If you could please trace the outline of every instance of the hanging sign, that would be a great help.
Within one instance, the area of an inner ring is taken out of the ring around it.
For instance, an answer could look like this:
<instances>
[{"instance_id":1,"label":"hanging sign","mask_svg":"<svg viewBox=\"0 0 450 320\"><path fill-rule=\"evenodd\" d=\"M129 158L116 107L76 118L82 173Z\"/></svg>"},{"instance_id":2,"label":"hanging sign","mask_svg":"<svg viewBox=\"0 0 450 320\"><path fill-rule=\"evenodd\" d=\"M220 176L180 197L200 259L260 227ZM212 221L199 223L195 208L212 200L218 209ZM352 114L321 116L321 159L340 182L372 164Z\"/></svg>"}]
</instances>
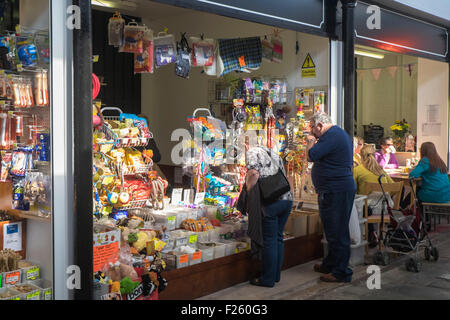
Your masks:
<instances>
[{"instance_id":1,"label":"hanging sign","mask_svg":"<svg viewBox=\"0 0 450 320\"><path fill-rule=\"evenodd\" d=\"M309 53L308 53L306 58L302 66L302 78L312 78L316 77L316 67Z\"/></svg>"},{"instance_id":2,"label":"hanging sign","mask_svg":"<svg viewBox=\"0 0 450 320\"><path fill-rule=\"evenodd\" d=\"M359 44L367 45L394 52L404 53L408 53L435 59L444 60L447 56L448 34L446 28L415 19L377 6L358 1L355 11L355 28L356 42Z\"/></svg>"}]
</instances>

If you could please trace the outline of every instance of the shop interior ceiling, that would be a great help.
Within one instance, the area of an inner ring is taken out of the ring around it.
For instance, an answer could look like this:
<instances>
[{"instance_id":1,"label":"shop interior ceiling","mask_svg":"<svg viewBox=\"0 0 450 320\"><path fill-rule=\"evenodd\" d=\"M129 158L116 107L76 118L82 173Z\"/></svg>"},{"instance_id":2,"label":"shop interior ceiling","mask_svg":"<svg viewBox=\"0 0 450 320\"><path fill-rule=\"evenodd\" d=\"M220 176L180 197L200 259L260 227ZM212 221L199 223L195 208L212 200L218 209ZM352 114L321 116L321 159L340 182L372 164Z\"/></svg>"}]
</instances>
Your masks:
<instances>
[{"instance_id":1,"label":"shop interior ceiling","mask_svg":"<svg viewBox=\"0 0 450 320\"><path fill-rule=\"evenodd\" d=\"M138 16L152 20L158 20L163 18L167 18L185 14L191 10L169 5L162 4L147 0L93 0L92 3L93 7L98 10L114 12L115 10L119 10L123 14L127 14L133 16Z\"/></svg>"}]
</instances>

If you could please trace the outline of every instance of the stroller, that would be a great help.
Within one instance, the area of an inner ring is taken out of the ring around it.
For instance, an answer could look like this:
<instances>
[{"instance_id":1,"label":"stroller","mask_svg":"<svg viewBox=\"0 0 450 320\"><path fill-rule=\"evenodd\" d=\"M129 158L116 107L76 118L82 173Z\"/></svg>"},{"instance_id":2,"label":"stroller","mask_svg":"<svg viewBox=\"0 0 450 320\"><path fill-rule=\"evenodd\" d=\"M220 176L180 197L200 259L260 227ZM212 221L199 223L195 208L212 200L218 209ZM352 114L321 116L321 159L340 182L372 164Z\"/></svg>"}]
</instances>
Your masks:
<instances>
[{"instance_id":1,"label":"stroller","mask_svg":"<svg viewBox=\"0 0 450 320\"><path fill-rule=\"evenodd\" d=\"M426 260L432 260L437 261L439 257L439 253L437 248L433 246L427 232L426 227L423 221L419 202L412 183L412 178L409 181L414 197L414 204L408 208L400 211L391 208L381 181L384 175L381 175L378 179L383 195L383 204L381 214L381 226L383 226L386 209L389 217L389 224L387 230L380 233L380 240L383 244L383 250L377 252L373 257L374 263L378 265L385 265L389 264L389 257L388 253L384 251L384 248L391 248L393 253L408 255L414 253L406 262L406 270L413 272L419 272L421 269L421 263L418 258L419 248L424 248L424 255Z\"/></svg>"}]
</instances>

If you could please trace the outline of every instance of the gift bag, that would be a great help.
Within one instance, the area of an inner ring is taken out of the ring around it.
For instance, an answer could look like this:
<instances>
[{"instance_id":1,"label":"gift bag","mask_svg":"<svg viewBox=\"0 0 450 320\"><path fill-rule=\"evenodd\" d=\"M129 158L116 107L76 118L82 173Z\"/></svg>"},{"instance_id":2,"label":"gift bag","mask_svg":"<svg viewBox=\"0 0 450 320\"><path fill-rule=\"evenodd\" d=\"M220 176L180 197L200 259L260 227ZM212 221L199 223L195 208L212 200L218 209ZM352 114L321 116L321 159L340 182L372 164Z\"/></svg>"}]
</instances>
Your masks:
<instances>
[{"instance_id":1,"label":"gift bag","mask_svg":"<svg viewBox=\"0 0 450 320\"><path fill-rule=\"evenodd\" d=\"M142 54L144 49L144 37L147 27L143 26L139 26L134 20L124 27L124 43L122 47L121 46L119 52L122 52Z\"/></svg>"},{"instance_id":2,"label":"gift bag","mask_svg":"<svg viewBox=\"0 0 450 320\"><path fill-rule=\"evenodd\" d=\"M134 74L143 73L153 73L153 62L154 58L153 54L154 52L153 37L153 31L148 28L145 32L143 42L143 53L139 54L135 53L134 56Z\"/></svg>"},{"instance_id":3,"label":"gift bag","mask_svg":"<svg viewBox=\"0 0 450 320\"><path fill-rule=\"evenodd\" d=\"M191 37L190 39L192 43L192 65L195 67L208 67L213 65L214 59L214 39L206 39Z\"/></svg>"},{"instance_id":4,"label":"gift bag","mask_svg":"<svg viewBox=\"0 0 450 320\"><path fill-rule=\"evenodd\" d=\"M272 58L272 62L274 62L281 63L283 58L283 45L281 37L277 36L279 35L274 35L271 39L272 49L273 47L272 53L273 51Z\"/></svg>"},{"instance_id":5,"label":"gift bag","mask_svg":"<svg viewBox=\"0 0 450 320\"><path fill-rule=\"evenodd\" d=\"M207 75L220 77L224 70L224 66L223 61L220 56L219 47L216 41L215 43L214 58L211 66L204 66L204 71Z\"/></svg>"},{"instance_id":6,"label":"gift bag","mask_svg":"<svg viewBox=\"0 0 450 320\"><path fill-rule=\"evenodd\" d=\"M125 21L118 12L115 12L113 16L113 17L110 18L108 26L108 30L109 44L110 45L117 47L122 47L124 44L124 35Z\"/></svg>"},{"instance_id":7,"label":"gift bag","mask_svg":"<svg viewBox=\"0 0 450 320\"><path fill-rule=\"evenodd\" d=\"M191 50L185 37L185 34L182 34L182 37L179 43L177 43L177 56L175 66L175 73L176 75L181 77L187 79L189 78L190 66L190 52Z\"/></svg>"},{"instance_id":8,"label":"gift bag","mask_svg":"<svg viewBox=\"0 0 450 320\"><path fill-rule=\"evenodd\" d=\"M272 42L267 39L267 36L265 36L264 39L261 40L262 52L262 58L263 60L271 62L273 57L273 47Z\"/></svg>"},{"instance_id":9,"label":"gift bag","mask_svg":"<svg viewBox=\"0 0 450 320\"><path fill-rule=\"evenodd\" d=\"M175 63L177 57L177 53L175 39L173 35L168 35L164 32L160 32L156 38L154 38L154 50L155 64L157 68L164 66L168 64Z\"/></svg>"}]
</instances>

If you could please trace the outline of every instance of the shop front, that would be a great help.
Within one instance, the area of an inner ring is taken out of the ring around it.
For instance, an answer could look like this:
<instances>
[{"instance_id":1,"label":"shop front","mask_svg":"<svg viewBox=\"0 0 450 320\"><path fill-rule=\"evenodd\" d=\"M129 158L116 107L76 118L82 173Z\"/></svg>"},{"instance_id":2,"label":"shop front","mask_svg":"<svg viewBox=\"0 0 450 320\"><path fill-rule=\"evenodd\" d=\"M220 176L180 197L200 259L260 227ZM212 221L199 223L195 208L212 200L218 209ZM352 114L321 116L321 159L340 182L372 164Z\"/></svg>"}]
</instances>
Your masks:
<instances>
[{"instance_id":1,"label":"shop front","mask_svg":"<svg viewBox=\"0 0 450 320\"><path fill-rule=\"evenodd\" d=\"M329 64L334 57L330 42L337 38L334 34L336 10L328 1L284 1L276 6L270 1L168 1L142 1L124 4L116 1L93 1L89 8L80 3L82 14L92 18L85 35L92 38L92 49L75 52L77 61L89 71L85 61L91 63L94 85L92 107L94 113L92 137L79 141L92 144L93 165L79 170L92 170L92 200L86 200L86 190L82 190L85 207L92 205L90 222L93 226L93 258L82 267L90 271L91 290L84 289L79 299L194 299L248 280L257 274L259 263L251 258L250 241L246 234L249 220L234 208L245 178L245 157L236 149L246 136L278 152L283 158L294 193L296 207L286 227L284 269L322 257L321 229L314 192L304 151L309 117L320 110L337 115L337 77ZM84 76L76 73L75 82ZM83 184L90 181L85 175Z\"/></svg>"},{"instance_id":2,"label":"shop front","mask_svg":"<svg viewBox=\"0 0 450 320\"><path fill-rule=\"evenodd\" d=\"M73 264L71 250L70 202L71 173L68 157L71 141L68 135L72 126L64 98L67 83L63 75L67 66L61 63L61 54L64 50L64 43L54 41L58 36L57 30L65 30L65 16L58 16L63 21L63 27L54 29L54 24L59 20L51 18L50 1L23 1L3 1L0 5L0 53L0 119L1 147L0 214L0 300L48 300L69 298L66 282L66 267Z\"/></svg>"},{"instance_id":3,"label":"shop front","mask_svg":"<svg viewBox=\"0 0 450 320\"><path fill-rule=\"evenodd\" d=\"M366 143L375 143L379 148L379 140L383 137L389 136L393 138L397 159L401 167L412 166L420 159L419 149L423 142L429 141L434 143L441 158L448 163L449 147L449 99L448 30L446 26L441 26L364 2L358 2L355 13L355 38L356 75L355 135L364 138Z\"/></svg>"}]
</instances>

